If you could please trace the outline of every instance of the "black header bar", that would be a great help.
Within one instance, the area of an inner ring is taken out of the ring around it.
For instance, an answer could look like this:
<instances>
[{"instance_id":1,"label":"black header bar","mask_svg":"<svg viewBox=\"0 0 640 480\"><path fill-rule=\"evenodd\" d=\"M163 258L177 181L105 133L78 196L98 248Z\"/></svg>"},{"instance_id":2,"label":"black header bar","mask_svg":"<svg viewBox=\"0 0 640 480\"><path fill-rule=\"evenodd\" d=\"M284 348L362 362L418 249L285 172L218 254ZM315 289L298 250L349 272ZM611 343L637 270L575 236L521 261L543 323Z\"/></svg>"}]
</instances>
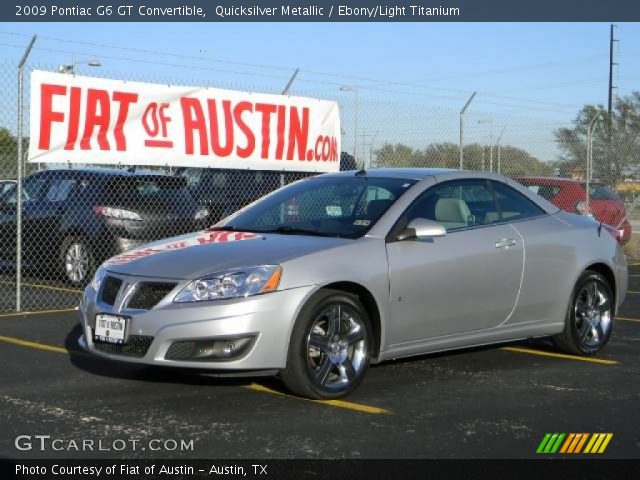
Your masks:
<instances>
[{"instance_id":1,"label":"black header bar","mask_svg":"<svg viewBox=\"0 0 640 480\"><path fill-rule=\"evenodd\" d=\"M7 22L360 22L529 22L640 21L640 1L636 0L400 0L393 1L353 0L182 0L3 0L0 4L0 21Z\"/></svg>"}]
</instances>

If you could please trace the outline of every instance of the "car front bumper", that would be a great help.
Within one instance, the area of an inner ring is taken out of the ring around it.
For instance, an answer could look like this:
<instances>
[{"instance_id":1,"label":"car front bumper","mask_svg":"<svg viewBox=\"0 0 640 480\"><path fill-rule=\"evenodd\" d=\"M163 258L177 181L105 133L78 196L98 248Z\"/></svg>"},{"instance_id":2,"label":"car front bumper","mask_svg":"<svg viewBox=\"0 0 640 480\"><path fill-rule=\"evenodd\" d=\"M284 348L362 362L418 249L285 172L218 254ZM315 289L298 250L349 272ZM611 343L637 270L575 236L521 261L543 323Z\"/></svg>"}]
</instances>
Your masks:
<instances>
[{"instance_id":1,"label":"car front bumper","mask_svg":"<svg viewBox=\"0 0 640 480\"><path fill-rule=\"evenodd\" d=\"M79 315L83 333L78 343L82 348L98 356L114 360L145 364L228 371L241 370L281 369L285 367L291 331L300 308L315 290L314 286L303 287L240 299L176 304L171 303L171 298L182 285L181 283L167 298L150 310L116 310L100 301L97 295L90 287L86 287L79 309ZM240 354L231 358L188 358L177 360L169 351L175 343L186 344L191 341L199 344L247 338L250 342ZM127 318L125 345L120 346L101 343L93 340L96 314L111 314Z\"/></svg>"}]
</instances>

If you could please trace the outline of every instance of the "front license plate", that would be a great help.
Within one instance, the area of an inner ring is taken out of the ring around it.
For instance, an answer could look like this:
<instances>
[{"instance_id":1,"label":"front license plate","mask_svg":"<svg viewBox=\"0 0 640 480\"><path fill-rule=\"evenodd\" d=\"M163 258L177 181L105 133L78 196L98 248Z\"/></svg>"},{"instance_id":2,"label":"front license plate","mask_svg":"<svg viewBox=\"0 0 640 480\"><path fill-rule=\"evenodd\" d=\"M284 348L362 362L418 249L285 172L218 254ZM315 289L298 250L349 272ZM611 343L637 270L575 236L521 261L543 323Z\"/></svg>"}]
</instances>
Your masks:
<instances>
[{"instance_id":1,"label":"front license plate","mask_svg":"<svg viewBox=\"0 0 640 480\"><path fill-rule=\"evenodd\" d=\"M98 314L96 317L95 329L94 333L95 339L104 342L119 344L124 344L127 318L112 315L102 314Z\"/></svg>"}]
</instances>

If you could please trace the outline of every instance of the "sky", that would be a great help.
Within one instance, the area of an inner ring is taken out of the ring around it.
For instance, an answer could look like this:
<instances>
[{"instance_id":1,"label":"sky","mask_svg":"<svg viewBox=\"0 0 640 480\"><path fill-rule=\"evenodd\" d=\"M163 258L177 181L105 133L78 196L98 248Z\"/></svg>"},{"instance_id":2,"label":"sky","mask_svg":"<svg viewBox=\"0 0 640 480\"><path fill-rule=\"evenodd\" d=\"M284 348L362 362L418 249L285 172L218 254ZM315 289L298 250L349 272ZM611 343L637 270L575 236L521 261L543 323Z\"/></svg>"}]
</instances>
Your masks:
<instances>
[{"instance_id":1,"label":"sky","mask_svg":"<svg viewBox=\"0 0 640 480\"><path fill-rule=\"evenodd\" d=\"M291 92L337 100L343 109L345 143L353 132L355 96L352 91L340 91L341 84L358 88L360 147L370 142L401 141L415 145L428 140L457 141L458 112L473 91L479 92L469 110L469 141L494 141L503 129L514 144L529 145L528 151L545 144L544 160L557 153L549 144L554 127L569 124L584 103L607 103L609 48L609 23L419 23L110 23L62 23L0 24L0 63L18 63L31 34L39 35L28 64L56 69L56 65L99 58L101 67L78 64L77 73L147 81L216 86L249 90L280 91L296 68L301 68ZM615 49L618 66L613 77L620 96L640 89L640 24L620 23L615 32L619 42Z\"/></svg>"}]
</instances>

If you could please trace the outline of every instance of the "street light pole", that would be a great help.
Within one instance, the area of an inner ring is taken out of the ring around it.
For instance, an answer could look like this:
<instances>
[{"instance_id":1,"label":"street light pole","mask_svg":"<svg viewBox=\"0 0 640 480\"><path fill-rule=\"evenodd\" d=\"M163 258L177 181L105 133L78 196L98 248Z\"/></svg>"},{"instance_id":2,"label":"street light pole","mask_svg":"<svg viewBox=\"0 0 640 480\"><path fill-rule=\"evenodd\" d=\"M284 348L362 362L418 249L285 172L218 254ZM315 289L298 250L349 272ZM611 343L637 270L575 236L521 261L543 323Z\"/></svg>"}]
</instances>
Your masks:
<instances>
[{"instance_id":1,"label":"street light pole","mask_svg":"<svg viewBox=\"0 0 640 480\"><path fill-rule=\"evenodd\" d=\"M459 117L459 168L463 170L464 162L464 151L463 153L464 145L464 119L465 113L470 104L476 95L477 92L473 92L472 94L460 112Z\"/></svg>"},{"instance_id":2,"label":"street light pole","mask_svg":"<svg viewBox=\"0 0 640 480\"><path fill-rule=\"evenodd\" d=\"M506 124L502 129L497 139L497 171L500 175L501 173L501 140L503 135L506 128Z\"/></svg>"},{"instance_id":3,"label":"street light pole","mask_svg":"<svg viewBox=\"0 0 640 480\"><path fill-rule=\"evenodd\" d=\"M493 171L493 119L489 118L491 119L484 119L478 120L478 124L484 124L489 123L490 125L490 139L489 137L490 143L489 147L490 153L490 171Z\"/></svg>"}]
</instances>

